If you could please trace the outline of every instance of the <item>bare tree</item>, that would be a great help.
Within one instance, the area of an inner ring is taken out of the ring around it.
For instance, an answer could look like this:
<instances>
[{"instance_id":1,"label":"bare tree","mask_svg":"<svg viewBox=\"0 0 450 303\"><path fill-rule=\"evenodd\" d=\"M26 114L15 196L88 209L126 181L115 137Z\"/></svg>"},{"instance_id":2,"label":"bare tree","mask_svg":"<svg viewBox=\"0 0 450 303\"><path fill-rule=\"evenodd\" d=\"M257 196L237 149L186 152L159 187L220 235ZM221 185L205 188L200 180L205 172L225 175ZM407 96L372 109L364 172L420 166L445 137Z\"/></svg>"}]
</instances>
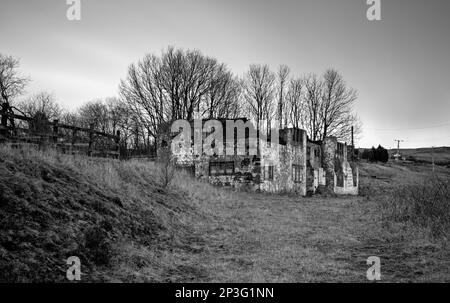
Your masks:
<instances>
[{"instance_id":1,"label":"bare tree","mask_svg":"<svg viewBox=\"0 0 450 303\"><path fill-rule=\"evenodd\" d=\"M210 80L210 85L207 91L203 104L202 116L210 118L218 117L225 118L234 118L238 117L240 113L239 99L241 92L239 80L222 64L215 69L213 77Z\"/></svg>"},{"instance_id":2,"label":"bare tree","mask_svg":"<svg viewBox=\"0 0 450 303\"><path fill-rule=\"evenodd\" d=\"M242 109L241 108L241 104L240 100L242 92L242 87L238 79L234 78L230 83L227 88L224 88L226 92L226 97L221 100L218 104L216 111L215 117L226 118L237 118L241 116Z\"/></svg>"},{"instance_id":3,"label":"bare tree","mask_svg":"<svg viewBox=\"0 0 450 303\"><path fill-rule=\"evenodd\" d=\"M322 128L323 128L321 116L321 107L323 91L323 84L321 80L315 74L311 74L306 77L304 84L305 86L305 122L304 126L308 134L308 137L313 140L317 140L322 139Z\"/></svg>"},{"instance_id":4,"label":"bare tree","mask_svg":"<svg viewBox=\"0 0 450 303\"><path fill-rule=\"evenodd\" d=\"M288 79L290 71L289 67L285 65L280 65L277 75L278 87L278 114L277 118L279 119L279 128L282 129L282 128L287 126L288 115L284 112L285 110L286 105L285 104L286 86Z\"/></svg>"},{"instance_id":5,"label":"bare tree","mask_svg":"<svg viewBox=\"0 0 450 303\"><path fill-rule=\"evenodd\" d=\"M57 103L53 94L46 92L41 92L17 103L17 108L28 117L34 117L39 116L51 121L51 120L60 119L62 115L62 110L61 106Z\"/></svg>"},{"instance_id":6,"label":"bare tree","mask_svg":"<svg viewBox=\"0 0 450 303\"><path fill-rule=\"evenodd\" d=\"M129 67L127 79L121 81L120 88L121 99L126 103L128 107L139 120L140 123L150 130L152 136L156 136L156 130L159 124L166 120L167 116L167 109L166 104L172 97L172 104L178 97L174 92L179 90L175 84L179 77L175 72L170 76L165 76L173 81L167 85L172 87L172 91L165 91L162 82L161 59L153 55L147 55L144 59L136 64L133 64Z\"/></svg>"},{"instance_id":7,"label":"bare tree","mask_svg":"<svg viewBox=\"0 0 450 303\"><path fill-rule=\"evenodd\" d=\"M29 81L29 79L20 75L18 71L19 65L20 65L19 61L11 56L0 54L0 96L2 103L10 104L11 100L22 94L25 88Z\"/></svg>"},{"instance_id":8,"label":"bare tree","mask_svg":"<svg viewBox=\"0 0 450 303\"><path fill-rule=\"evenodd\" d=\"M249 71L246 73L243 84L244 86L244 99L246 103L247 110L256 123L257 133L259 135L261 128L261 121L266 118L267 124L267 130L271 129L270 123L273 113L273 106L275 78L276 78L273 72L269 69L268 65L254 65L250 65ZM257 149L259 154L259 139L257 142Z\"/></svg>"},{"instance_id":9,"label":"bare tree","mask_svg":"<svg viewBox=\"0 0 450 303\"><path fill-rule=\"evenodd\" d=\"M95 100L87 102L81 106L78 110L79 115L80 123L83 127L90 127L91 125L97 130L104 132L110 132L110 124L108 108L104 101L100 99Z\"/></svg>"},{"instance_id":10,"label":"bare tree","mask_svg":"<svg viewBox=\"0 0 450 303\"><path fill-rule=\"evenodd\" d=\"M320 114L322 129L322 138L329 136L335 136L344 140L349 138L351 128L353 125L355 129L359 130L359 125L356 115L354 115L352 107L357 98L357 93L353 88L348 88L341 74L339 74L336 70L328 69L323 76L323 93L321 105Z\"/></svg>"},{"instance_id":11,"label":"bare tree","mask_svg":"<svg viewBox=\"0 0 450 303\"><path fill-rule=\"evenodd\" d=\"M200 51L194 50L196 51L187 51L185 55L185 68L182 73L183 77L183 90L181 106L181 110L179 110L180 116L190 120L193 118L193 114L195 110L200 111L201 103L211 86L211 79L213 79L218 64L216 59L203 56Z\"/></svg>"},{"instance_id":12,"label":"bare tree","mask_svg":"<svg viewBox=\"0 0 450 303\"><path fill-rule=\"evenodd\" d=\"M267 65L252 65L241 81L237 79L226 66L196 50L185 50L169 47L158 56L148 55L135 64L130 65L126 79L122 80L119 88L121 99L139 125L134 125L133 130L135 137L147 137L147 141L156 138L159 126L176 119L193 119L195 111L205 118L229 117L236 118L244 111L255 121L259 135L262 120L267 120L267 127L269 131L274 116L278 116L280 127L286 127L289 121L296 127L301 127L307 130L308 136L313 140L320 140L331 134L344 139L350 124L355 125L355 132L358 133L358 119L352 110L352 104L356 99L356 92L346 86L342 78L337 72L330 70L325 73L323 78L313 74L306 76L304 80L294 80L289 82L289 68L284 65L280 66L276 76ZM273 104L277 87L278 104Z\"/></svg>"},{"instance_id":13,"label":"bare tree","mask_svg":"<svg viewBox=\"0 0 450 303\"><path fill-rule=\"evenodd\" d=\"M196 111L200 112L205 116L210 117L222 114L234 115L238 107L237 97L239 92L235 90L237 84L231 73L223 64L219 64L217 60L206 56L197 50L183 50L170 47L159 57L154 55L148 55L136 64L132 64L129 68L126 80L121 80L120 91L121 98L145 127L150 135L155 138L159 125L175 119L192 119Z\"/></svg>"},{"instance_id":14,"label":"bare tree","mask_svg":"<svg viewBox=\"0 0 450 303\"><path fill-rule=\"evenodd\" d=\"M115 97L105 98L105 104L107 108L108 122L108 131L113 134L117 134L117 131L120 131L121 145L124 149L134 145L134 150L142 147L145 149L149 149L153 142L150 138L149 133L145 126L139 122L139 118L134 115L127 105L118 98Z\"/></svg>"},{"instance_id":15,"label":"bare tree","mask_svg":"<svg viewBox=\"0 0 450 303\"><path fill-rule=\"evenodd\" d=\"M287 108L289 112L285 114L288 116L289 120L293 127L297 128L301 128L305 123L305 119L304 115L305 107L303 103L304 99L303 84L303 79L292 79L289 83L289 89L286 97L287 103Z\"/></svg>"},{"instance_id":16,"label":"bare tree","mask_svg":"<svg viewBox=\"0 0 450 303\"><path fill-rule=\"evenodd\" d=\"M119 98L115 97L110 97L105 99L105 103L107 108L108 113L108 117L110 121L110 127L113 134L116 134L117 130L121 130L120 129L126 121L126 117L128 114L128 110L125 106L124 103L121 102Z\"/></svg>"},{"instance_id":17,"label":"bare tree","mask_svg":"<svg viewBox=\"0 0 450 303\"><path fill-rule=\"evenodd\" d=\"M79 116L76 112L72 111L63 111L61 115L61 122L65 124L72 125L78 125L79 123Z\"/></svg>"},{"instance_id":18,"label":"bare tree","mask_svg":"<svg viewBox=\"0 0 450 303\"><path fill-rule=\"evenodd\" d=\"M360 133L361 124L357 116L353 110L353 105L357 98L357 92L353 89L348 87L340 74L336 70L330 69L324 73L322 78L317 77L317 75L313 74L308 75L305 80L305 95L304 99L305 117L304 128L307 130L309 138L313 140L322 140L326 137L330 136L334 136L343 141L348 141L350 138L352 125L356 136Z\"/></svg>"},{"instance_id":19,"label":"bare tree","mask_svg":"<svg viewBox=\"0 0 450 303\"><path fill-rule=\"evenodd\" d=\"M96 130L115 135L120 130L120 142L121 148L128 149L130 148L148 151L153 147L154 142L149 137L149 133L138 117L129 109L128 105L116 97L110 97L103 99L99 99L85 103L75 111L69 112L63 112L61 115L61 122L69 125L73 125L88 128L92 125Z\"/></svg>"}]
</instances>

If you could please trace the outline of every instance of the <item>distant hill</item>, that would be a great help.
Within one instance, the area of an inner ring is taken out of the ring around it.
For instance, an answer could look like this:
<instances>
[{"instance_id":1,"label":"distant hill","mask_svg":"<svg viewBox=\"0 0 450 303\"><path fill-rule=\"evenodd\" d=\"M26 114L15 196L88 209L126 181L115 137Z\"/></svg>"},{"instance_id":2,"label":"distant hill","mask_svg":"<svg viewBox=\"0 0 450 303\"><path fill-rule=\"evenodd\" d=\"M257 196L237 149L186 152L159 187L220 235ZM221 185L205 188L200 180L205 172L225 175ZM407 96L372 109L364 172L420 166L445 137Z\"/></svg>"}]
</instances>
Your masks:
<instances>
[{"instance_id":1,"label":"distant hill","mask_svg":"<svg viewBox=\"0 0 450 303\"><path fill-rule=\"evenodd\" d=\"M402 156L411 161L423 163L432 163L432 155L434 152L434 158L435 164L442 165L450 165L450 147L447 147L434 147L434 151L431 147L427 147L412 149L399 149ZM388 150L390 154L391 159L395 153L398 153L396 148ZM362 153L364 149L371 149L369 148L360 148L360 153Z\"/></svg>"},{"instance_id":2,"label":"distant hill","mask_svg":"<svg viewBox=\"0 0 450 303\"><path fill-rule=\"evenodd\" d=\"M400 153L409 160L417 162L431 163L434 154L434 160L436 164L446 165L450 164L450 147L435 147L434 149L430 147L425 148L409 149L400 149ZM397 149L392 149L389 151L391 156L392 155L397 152Z\"/></svg>"}]
</instances>

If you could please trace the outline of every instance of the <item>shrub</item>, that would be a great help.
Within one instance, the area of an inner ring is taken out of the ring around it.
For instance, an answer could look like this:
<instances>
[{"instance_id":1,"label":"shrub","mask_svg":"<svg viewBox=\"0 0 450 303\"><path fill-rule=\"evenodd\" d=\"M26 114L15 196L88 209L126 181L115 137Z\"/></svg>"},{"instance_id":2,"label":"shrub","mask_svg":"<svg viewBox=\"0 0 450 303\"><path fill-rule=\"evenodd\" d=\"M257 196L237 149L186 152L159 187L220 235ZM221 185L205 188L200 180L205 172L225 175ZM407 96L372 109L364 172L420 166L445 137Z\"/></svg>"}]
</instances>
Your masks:
<instances>
[{"instance_id":1,"label":"shrub","mask_svg":"<svg viewBox=\"0 0 450 303\"><path fill-rule=\"evenodd\" d=\"M377 161L383 162L387 162L389 159L389 154L387 150L380 145L375 149L373 146L371 149L365 149L362 154L362 159L365 159L370 161L371 162L379 162Z\"/></svg>"},{"instance_id":2,"label":"shrub","mask_svg":"<svg viewBox=\"0 0 450 303\"><path fill-rule=\"evenodd\" d=\"M376 156L376 150L373 146L369 153L369 158L367 159L371 162L375 162L377 161Z\"/></svg>"},{"instance_id":3,"label":"shrub","mask_svg":"<svg viewBox=\"0 0 450 303\"><path fill-rule=\"evenodd\" d=\"M176 171L175 164L175 160L171 154L171 153L168 149L163 152L162 151L158 157L158 167L159 173L158 171L159 182L162 188L167 188L165 187L169 186L173 179Z\"/></svg>"},{"instance_id":4,"label":"shrub","mask_svg":"<svg viewBox=\"0 0 450 303\"><path fill-rule=\"evenodd\" d=\"M368 149L364 149L362 154L361 157L363 159L364 159L368 160L369 158L369 151Z\"/></svg>"},{"instance_id":5,"label":"shrub","mask_svg":"<svg viewBox=\"0 0 450 303\"><path fill-rule=\"evenodd\" d=\"M375 160L378 161L383 162L387 162L389 159L389 154L387 150L380 145L379 145L376 150L375 153Z\"/></svg>"}]
</instances>

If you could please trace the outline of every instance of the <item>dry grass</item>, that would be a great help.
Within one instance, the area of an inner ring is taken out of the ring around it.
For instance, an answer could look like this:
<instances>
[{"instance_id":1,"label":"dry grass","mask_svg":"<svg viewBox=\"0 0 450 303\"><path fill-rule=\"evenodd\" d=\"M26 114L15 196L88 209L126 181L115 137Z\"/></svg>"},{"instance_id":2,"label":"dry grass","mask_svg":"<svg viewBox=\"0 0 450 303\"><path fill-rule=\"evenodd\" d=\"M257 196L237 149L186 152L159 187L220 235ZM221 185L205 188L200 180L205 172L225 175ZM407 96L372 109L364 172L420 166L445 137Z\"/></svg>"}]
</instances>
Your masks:
<instances>
[{"instance_id":1,"label":"dry grass","mask_svg":"<svg viewBox=\"0 0 450 303\"><path fill-rule=\"evenodd\" d=\"M260 282L365 281L367 256L378 255L382 261L382 281L450 281L450 257L445 245L429 237L428 227L417 226L408 220L387 220L383 206L398 186L416 183L430 172L421 167L373 164L362 164L360 182L363 195L359 197L303 197L236 192L212 186L192 178L186 172L177 172L166 189L161 185L158 166L151 162L131 161L123 162L115 160L62 155L50 151L45 152L0 147L0 281L65 281L66 257L79 254L83 263L82 281L179 282ZM438 169L440 176L448 178L450 172Z\"/></svg>"},{"instance_id":2,"label":"dry grass","mask_svg":"<svg viewBox=\"0 0 450 303\"><path fill-rule=\"evenodd\" d=\"M186 251L191 250L189 241L195 238L195 226L191 222L211 220L199 206L206 205L205 200L216 200L221 197L207 184L188 186L186 176L178 176L178 185L165 188L160 185L160 167L151 162L131 161L124 162L111 159L90 158L83 156L62 155L50 150L43 152L28 148L14 148L0 145L0 256L0 281L65 281L65 260L72 255L78 255L82 259L85 280L165 281L175 263L161 257L175 250ZM135 263L136 255L145 254L150 250L148 275L134 271L116 270ZM123 247L135 247L128 250Z\"/></svg>"},{"instance_id":3,"label":"dry grass","mask_svg":"<svg viewBox=\"0 0 450 303\"><path fill-rule=\"evenodd\" d=\"M435 238L443 238L445 241L450 229L450 188L449 184L450 178L450 170L443 167L437 167L433 172L430 165L404 164L391 163L387 164L372 164L362 163L361 176L363 180L360 192L369 199L376 200L384 221L385 226L391 223L403 223L407 225L411 223L417 227L426 229Z\"/></svg>"},{"instance_id":4,"label":"dry grass","mask_svg":"<svg viewBox=\"0 0 450 303\"><path fill-rule=\"evenodd\" d=\"M384 219L389 221L402 222L406 223L410 222L420 227L426 228L430 230L432 236L436 238L444 238L445 241L450 233L450 189L449 180L436 175L432 175L418 183L413 185L406 185L395 187L390 198L385 201L382 205L383 209Z\"/></svg>"},{"instance_id":5,"label":"dry grass","mask_svg":"<svg viewBox=\"0 0 450 303\"><path fill-rule=\"evenodd\" d=\"M367 247L373 247L374 255L378 254L383 259L387 260L384 266L389 268L389 274L393 281L450 281L450 252L448 248L448 226L449 214L448 183L450 179L450 169L438 165L433 173L431 165L425 164L397 163L377 164L361 163L361 176L360 180L362 196L366 199L367 207L373 209L373 214L369 217L373 224L367 224L370 228L365 228L364 236Z\"/></svg>"}]
</instances>

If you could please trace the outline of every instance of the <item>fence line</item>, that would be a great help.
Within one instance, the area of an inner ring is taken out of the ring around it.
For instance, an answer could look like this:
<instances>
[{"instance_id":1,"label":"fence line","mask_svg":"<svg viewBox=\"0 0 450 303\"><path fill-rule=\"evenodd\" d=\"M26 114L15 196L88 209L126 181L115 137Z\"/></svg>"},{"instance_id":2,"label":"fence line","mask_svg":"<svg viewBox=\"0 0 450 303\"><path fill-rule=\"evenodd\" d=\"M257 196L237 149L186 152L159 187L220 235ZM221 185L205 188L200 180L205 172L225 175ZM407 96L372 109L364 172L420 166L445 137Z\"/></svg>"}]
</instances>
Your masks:
<instances>
[{"instance_id":1,"label":"fence line","mask_svg":"<svg viewBox=\"0 0 450 303\"><path fill-rule=\"evenodd\" d=\"M0 141L18 142L45 145L52 145L60 149L64 152L77 153L85 153L90 156L120 157L120 132L118 129L115 135L95 130L92 123L89 128L85 128L61 123L57 120L52 121L36 119L1 110ZM27 123L28 127L22 125Z\"/></svg>"}]
</instances>

